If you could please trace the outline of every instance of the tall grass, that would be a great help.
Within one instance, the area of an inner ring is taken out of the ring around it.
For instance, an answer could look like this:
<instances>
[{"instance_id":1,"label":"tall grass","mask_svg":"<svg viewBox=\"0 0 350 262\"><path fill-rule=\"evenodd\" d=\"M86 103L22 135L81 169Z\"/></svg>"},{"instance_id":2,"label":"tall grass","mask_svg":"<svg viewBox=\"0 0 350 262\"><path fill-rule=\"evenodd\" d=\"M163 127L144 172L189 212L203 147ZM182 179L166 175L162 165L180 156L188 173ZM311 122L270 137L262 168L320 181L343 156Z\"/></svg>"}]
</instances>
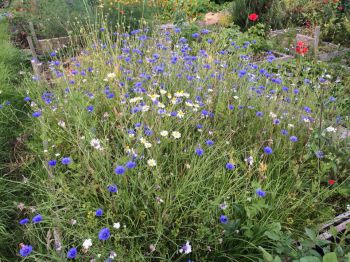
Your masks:
<instances>
[{"instance_id":1,"label":"tall grass","mask_svg":"<svg viewBox=\"0 0 350 262\"><path fill-rule=\"evenodd\" d=\"M12 46L9 40L8 27L7 23L3 21L0 24L0 120L0 211L0 261L14 261L16 251L15 247L20 243L22 237L18 225L18 210L17 205L22 201L29 200L27 193L28 189L25 184L21 182L24 174L20 172L23 161L24 143L22 135L22 125L26 116L23 105L23 98L19 92L18 88L21 79L20 72L25 62L19 50Z\"/></svg>"},{"instance_id":2,"label":"tall grass","mask_svg":"<svg viewBox=\"0 0 350 262\"><path fill-rule=\"evenodd\" d=\"M113 251L117 253L117 261L184 261L188 259L198 261L255 261L261 257L258 246L271 250L275 243L266 233L279 225L295 237L301 236L305 226L313 227L334 216L333 203L325 201L335 194L335 188L348 182L346 167L334 172L324 168L323 160L316 157L315 152L321 149L328 158L329 143L315 139L321 132L330 138L324 127L335 124L334 113L342 114L334 104L326 103L328 90L338 84L331 79L323 79L325 73L306 69L302 62L294 63L295 68L267 63L257 66L249 63L252 42L238 47L234 53L222 53L219 35L204 33L189 45L176 33L148 35L143 29L134 31L130 34L110 34L106 27L103 31L83 32L87 48L70 60L69 71L52 56L51 69L55 79L55 88L51 89L39 82L28 83L27 88L33 103L32 140L28 145L36 154L36 166L30 171L28 185L35 189L35 213L26 212L21 218L31 218L39 212L43 218L42 223L23 225L25 243L34 246L30 258L37 260L64 260L70 247L78 247L78 260L107 259ZM99 231L106 227L111 230L111 238L105 241L98 240ZM187 240L193 246L190 254L179 253ZM81 247L85 239L92 239L92 245L88 250ZM118 193L110 193L106 187L115 183L118 187ZM344 148L346 141L332 141L340 148ZM336 185L328 186L329 178L336 178ZM264 153L265 147L272 147L273 154ZM65 164L60 161L69 156L72 162ZM100 217L95 213L100 207L104 214ZM208 37L214 39L213 45L207 42ZM120 166L125 167L125 174L121 174ZM129 161L135 162L136 167L131 167ZM235 168L228 167L227 163L235 164ZM121 228L113 227L119 221ZM323 101L327 105L320 111ZM54 238L53 231L59 232Z\"/></svg>"}]
</instances>

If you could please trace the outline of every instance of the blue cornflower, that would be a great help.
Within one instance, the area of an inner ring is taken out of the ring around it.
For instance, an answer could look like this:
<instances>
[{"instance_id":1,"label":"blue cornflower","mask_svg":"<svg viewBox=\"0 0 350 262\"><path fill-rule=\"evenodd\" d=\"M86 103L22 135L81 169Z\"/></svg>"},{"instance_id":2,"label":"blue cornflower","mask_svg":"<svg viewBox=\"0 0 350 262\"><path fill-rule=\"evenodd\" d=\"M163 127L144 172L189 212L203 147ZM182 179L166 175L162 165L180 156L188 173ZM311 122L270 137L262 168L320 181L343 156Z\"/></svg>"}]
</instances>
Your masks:
<instances>
[{"instance_id":1,"label":"blue cornflower","mask_svg":"<svg viewBox=\"0 0 350 262\"><path fill-rule=\"evenodd\" d=\"M256 194L259 196L257 197L265 197L266 196L266 192L259 188L256 190Z\"/></svg>"},{"instance_id":2,"label":"blue cornflower","mask_svg":"<svg viewBox=\"0 0 350 262\"><path fill-rule=\"evenodd\" d=\"M95 214L97 217L101 217L103 214L103 210L100 208L96 210Z\"/></svg>"},{"instance_id":3,"label":"blue cornflower","mask_svg":"<svg viewBox=\"0 0 350 262\"><path fill-rule=\"evenodd\" d=\"M309 107L305 106L304 109L305 112L310 113L311 113L311 109Z\"/></svg>"},{"instance_id":4,"label":"blue cornflower","mask_svg":"<svg viewBox=\"0 0 350 262\"><path fill-rule=\"evenodd\" d=\"M125 173L125 171L126 171L124 166L117 166L115 169L115 173L119 175L121 175Z\"/></svg>"},{"instance_id":5,"label":"blue cornflower","mask_svg":"<svg viewBox=\"0 0 350 262\"><path fill-rule=\"evenodd\" d=\"M150 136L154 133L153 132L150 128L146 127L144 130L144 134L148 136Z\"/></svg>"},{"instance_id":6,"label":"blue cornflower","mask_svg":"<svg viewBox=\"0 0 350 262\"><path fill-rule=\"evenodd\" d=\"M332 96L330 98L329 96L329 101L332 102L336 102L336 98Z\"/></svg>"},{"instance_id":7,"label":"blue cornflower","mask_svg":"<svg viewBox=\"0 0 350 262\"><path fill-rule=\"evenodd\" d=\"M39 117L43 114L39 111L37 111L31 114L33 115L31 116L35 117Z\"/></svg>"},{"instance_id":8,"label":"blue cornflower","mask_svg":"<svg viewBox=\"0 0 350 262\"><path fill-rule=\"evenodd\" d=\"M127 167L125 168L132 169L136 167L136 163L132 161L128 161L125 166Z\"/></svg>"},{"instance_id":9,"label":"blue cornflower","mask_svg":"<svg viewBox=\"0 0 350 262\"><path fill-rule=\"evenodd\" d=\"M104 228L102 229L101 229L98 235L98 238L103 241L107 240L110 236L110 230L108 228Z\"/></svg>"},{"instance_id":10,"label":"blue cornflower","mask_svg":"<svg viewBox=\"0 0 350 262\"><path fill-rule=\"evenodd\" d=\"M291 142L297 142L298 140L299 139L295 136L291 136L290 139Z\"/></svg>"},{"instance_id":11,"label":"blue cornflower","mask_svg":"<svg viewBox=\"0 0 350 262\"><path fill-rule=\"evenodd\" d=\"M42 221L43 219L41 215L39 214L37 215L32 218L32 222L35 224L36 224Z\"/></svg>"},{"instance_id":12,"label":"blue cornflower","mask_svg":"<svg viewBox=\"0 0 350 262\"><path fill-rule=\"evenodd\" d=\"M111 193L117 193L118 192L118 188L117 185L114 184L112 185L107 186L108 191Z\"/></svg>"},{"instance_id":13,"label":"blue cornflower","mask_svg":"<svg viewBox=\"0 0 350 262\"><path fill-rule=\"evenodd\" d=\"M207 140L206 142L207 146L211 146L214 145L214 141L212 140Z\"/></svg>"},{"instance_id":14,"label":"blue cornflower","mask_svg":"<svg viewBox=\"0 0 350 262\"><path fill-rule=\"evenodd\" d=\"M63 157L61 163L64 165L69 165L72 161L70 157Z\"/></svg>"},{"instance_id":15,"label":"blue cornflower","mask_svg":"<svg viewBox=\"0 0 350 262\"><path fill-rule=\"evenodd\" d=\"M48 163L49 166L56 166L57 162L56 160L49 160Z\"/></svg>"},{"instance_id":16,"label":"blue cornflower","mask_svg":"<svg viewBox=\"0 0 350 262\"><path fill-rule=\"evenodd\" d=\"M204 150L201 148L196 148L195 151L198 156L202 156L204 154Z\"/></svg>"},{"instance_id":17,"label":"blue cornflower","mask_svg":"<svg viewBox=\"0 0 350 262\"><path fill-rule=\"evenodd\" d=\"M28 223L30 221L29 218L25 218L21 220L20 219L19 224L23 225Z\"/></svg>"},{"instance_id":18,"label":"blue cornflower","mask_svg":"<svg viewBox=\"0 0 350 262\"><path fill-rule=\"evenodd\" d=\"M228 108L229 110L233 110L234 109L234 105L229 105Z\"/></svg>"},{"instance_id":19,"label":"blue cornflower","mask_svg":"<svg viewBox=\"0 0 350 262\"><path fill-rule=\"evenodd\" d=\"M281 132L281 134L285 136L288 135L288 131L286 129L282 129Z\"/></svg>"},{"instance_id":20,"label":"blue cornflower","mask_svg":"<svg viewBox=\"0 0 350 262\"><path fill-rule=\"evenodd\" d=\"M58 54L55 52L51 52L50 56L53 57L54 57Z\"/></svg>"},{"instance_id":21,"label":"blue cornflower","mask_svg":"<svg viewBox=\"0 0 350 262\"><path fill-rule=\"evenodd\" d=\"M223 215L221 215L220 218L220 222L223 224L227 224L228 223L228 219L227 216Z\"/></svg>"},{"instance_id":22,"label":"blue cornflower","mask_svg":"<svg viewBox=\"0 0 350 262\"><path fill-rule=\"evenodd\" d=\"M262 117L263 116L263 112L259 111L257 112L256 113L257 118L258 117Z\"/></svg>"},{"instance_id":23,"label":"blue cornflower","mask_svg":"<svg viewBox=\"0 0 350 262\"><path fill-rule=\"evenodd\" d=\"M67 259L75 259L77 254L77 248L74 247L70 249L69 250L67 253Z\"/></svg>"},{"instance_id":24,"label":"blue cornflower","mask_svg":"<svg viewBox=\"0 0 350 262\"><path fill-rule=\"evenodd\" d=\"M86 110L89 112L93 112L94 108L94 106L92 105L88 105L90 106L87 106Z\"/></svg>"},{"instance_id":25,"label":"blue cornflower","mask_svg":"<svg viewBox=\"0 0 350 262\"><path fill-rule=\"evenodd\" d=\"M22 257L26 257L27 256L31 253L33 248L31 247L33 246L27 245L23 245L20 250L20 254Z\"/></svg>"},{"instance_id":26,"label":"blue cornflower","mask_svg":"<svg viewBox=\"0 0 350 262\"><path fill-rule=\"evenodd\" d=\"M206 116L210 113L206 110L202 110L201 114L202 112L202 115Z\"/></svg>"},{"instance_id":27,"label":"blue cornflower","mask_svg":"<svg viewBox=\"0 0 350 262\"><path fill-rule=\"evenodd\" d=\"M226 164L226 169L231 170L235 169L235 165L229 162Z\"/></svg>"},{"instance_id":28,"label":"blue cornflower","mask_svg":"<svg viewBox=\"0 0 350 262\"><path fill-rule=\"evenodd\" d=\"M273 151L271 147L267 146L268 147L264 147L264 150L265 154L269 155L273 153Z\"/></svg>"},{"instance_id":29,"label":"blue cornflower","mask_svg":"<svg viewBox=\"0 0 350 262\"><path fill-rule=\"evenodd\" d=\"M27 96L27 97L24 98L24 101L30 101L31 99L31 98Z\"/></svg>"},{"instance_id":30,"label":"blue cornflower","mask_svg":"<svg viewBox=\"0 0 350 262\"><path fill-rule=\"evenodd\" d=\"M192 36L194 38L198 38L200 36L199 33L193 33Z\"/></svg>"},{"instance_id":31,"label":"blue cornflower","mask_svg":"<svg viewBox=\"0 0 350 262\"><path fill-rule=\"evenodd\" d=\"M319 159L320 159L324 158L324 154L323 151L318 150L318 151L315 152L316 157Z\"/></svg>"},{"instance_id":32,"label":"blue cornflower","mask_svg":"<svg viewBox=\"0 0 350 262\"><path fill-rule=\"evenodd\" d=\"M276 119L273 120L273 124L278 125L280 122L280 120L276 118Z\"/></svg>"}]
</instances>

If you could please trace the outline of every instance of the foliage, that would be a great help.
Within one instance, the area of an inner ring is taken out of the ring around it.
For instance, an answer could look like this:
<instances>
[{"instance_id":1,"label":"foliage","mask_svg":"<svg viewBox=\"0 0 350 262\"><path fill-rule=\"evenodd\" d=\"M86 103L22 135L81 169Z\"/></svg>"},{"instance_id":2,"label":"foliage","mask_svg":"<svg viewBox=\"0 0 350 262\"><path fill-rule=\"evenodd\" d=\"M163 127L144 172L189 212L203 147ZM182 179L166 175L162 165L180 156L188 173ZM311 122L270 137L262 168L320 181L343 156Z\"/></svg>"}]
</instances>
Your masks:
<instances>
[{"instance_id":1,"label":"foliage","mask_svg":"<svg viewBox=\"0 0 350 262\"><path fill-rule=\"evenodd\" d=\"M275 28L281 26L281 22L280 20L283 15L283 1L265 0L261 1L255 0L237 0L233 1L229 10L232 15L234 23L240 26L244 29L246 29L256 23L248 20L248 14L255 13L259 15L258 21L265 23L266 27L273 27Z\"/></svg>"},{"instance_id":2,"label":"foliage","mask_svg":"<svg viewBox=\"0 0 350 262\"><path fill-rule=\"evenodd\" d=\"M178 0L169 0L171 1L158 0L156 4L160 10L160 16L165 20L169 20L176 21L174 14L178 16L180 11L185 17L190 18L198 17L199 15L216 9L216 6L209 0L194 0L190 1Z\"/></svg>"},{"instance_id":3,"label":"foliage","mask_svg":"<svg viewBox=\"0 0 350 262\"><path fill-rule=\"evenodd\" d=\"M109 28L116 28L117 24L123 25L130 30L138 28L142 25L145 21L152 22L159 9L158 10L158 6L154 5L151 1L138 0L134 1L122 1L114 2L106 0L103 5L103 11L107 18L108 24Z\"/></svg>"},{"instance_id":4,"label":"foliage","mask_svg":"<svg viewBox=\"0 0 350 262\"><path fill-rule=\"evenodd\" d=\"M350 251L345 242L349 240L346 236L347 230L345 233L337 243L333 243L327 240L322 240L317 238L317 232L308 228L305 229L305 238L301 239L296 244L289 234L281 231L280 225L277 229L276 226L273 231L266 231L265 233L269 238L275 242L275 249L272 254L266 251L263 247L259 247L263 254L263 261L268 262L274 262L290 260L304 262L314 261L317 262L347 262L350 257ZM331 232L333 232L333 237L338 238L335 228L331 228Z\"/></svg>"},{"instance_id":5,"label":"foliage","mask_svg":"<svg viewBox=\"0 0 350 262\"><path fill-rule=\"evenodd\" d=\"M23 142L21 138L22 128L26 114L23 105L22 97L18 92L17 87L23 79L19 73L22 70L25 63L24 58L19 50L12 46L9 40L8 24L3 21L0 24L0 175L0 211L0 261L13 261L16 253L13 247L17 245L22 239L20 229L17 225L18 216L17 205L19 201L29 201L28 193L28 187L20 182L22 178L20 173L22 161Z\"/></svg>"},{"instance_id":6,"label":"foliage","mask_svg":"<svg viewBox=\"0 0 350 262\"><path fill-rule=\"evenodd\" d=\"M50 63L55 88L51 88L38 81L26 83L32 110L30 128L33 135L27 145L36 157L28 173L28 187L33 188L36 213L31 213L28 202L19 219L30 218L39 213L43 216L43 222L23 224L23 243L33 245L29 260L64 260L70 247L78 247L78 260L105 259L117 252L117 261L127 257L131 261L149 260L242 261L257 261L262 256L259 246L273 255L293 250L293 239L305 239L304 226L312 227L332 218L336 212L334 206L341 206L332 200L349 181L346 165L342 165L347 140L330 142L334 133L326 128L336 125L336 116L346 114L338 105L342 99L336 79L323 68L302 60L276 66L271 59L259 65L252 64L250 58L254 53L254 41L245 37L264 37L265 29L259 24L242 34L235 26L224 30L222 36L206 30L195 32L194 28L158 33L141 29L112 35L104 23L105 30L79 32L85 36L86 48L71 59L68 71L55 55ZM108 227L112 236L106 241L99 240L100 229ZM59 230L61 252L55 251L53 229ZM338 164L337 169L328 168L328 158L334 158ZM92 239L92 246L84 249L82 245L85 239ZM118 193L112 193L107 186L118 185ZM329 97L331 90L335 91L336 102ZM335 184L329 186L328 179L336 180ZM104 211L101 216L95 212L100 208ZM320 140L318 134L324 134L326 140ZM336 211L344 211L347 206L342 206ZM323 151L323 158L314 151ZM234 45L234 53L228 49Z\"/></svg>"},{"instance_id":7,"label":"foliage","mask_svg":"<svg viewBox=\"0 0 350 262\"><path fill-rule=\"evenodd\" d=\"M92 10L85 0L81 1L71 1L49 0L37 0L35 5L32 1L28 0L20 4L13 6L13 13L12 24L16 31L30 33L28 22L33 22L38 38L51 38L65 36L67 35L67 31L72 30L73 23L85 23L93 18Z\"/></svg>"},{"instance_id":8,"label":"foliage","mask_svg":"<svg viewBox=\"0 0 350 262\"><path fill-rule=\"evenodd\" d=\"M254 44L249 46L255 54L259 54L263 52L269 51L271 47L269 43L266 39L266 30L264 24L259 23L254 26L250 28L245 32L241 32L239 27L233 24L228 28L221 29L219 33L220 37L217 40L215 44L221 48L227 48L228 51L233 52L237 51L237 46L246 46L247 43L253 42Z\"/></svg>"},{"instance_id":9,"label":"foliage","mask_svg":"<svg viewBox=\"0 0 350 262\"><path fill-rule=\"evenodd\" d=\"M287 0L280 1L272 0L259 1L251 0L237 0L232 3L230 9L235 23L245 29L255 24L255 22L248 21L248 15L252 13L257 13L259 17L258 21L264 23L267 28L277 29L284 28L291 26L306 26L312 28L317 25L321 25L322 38L327 41L331 41L335 43L347 44L347 40L349 37L350 27L349 19L350 21L349 3L346 1L324 1L312 0L314 1L304 0L293 1Z\"/></svg>"}]
</instances>

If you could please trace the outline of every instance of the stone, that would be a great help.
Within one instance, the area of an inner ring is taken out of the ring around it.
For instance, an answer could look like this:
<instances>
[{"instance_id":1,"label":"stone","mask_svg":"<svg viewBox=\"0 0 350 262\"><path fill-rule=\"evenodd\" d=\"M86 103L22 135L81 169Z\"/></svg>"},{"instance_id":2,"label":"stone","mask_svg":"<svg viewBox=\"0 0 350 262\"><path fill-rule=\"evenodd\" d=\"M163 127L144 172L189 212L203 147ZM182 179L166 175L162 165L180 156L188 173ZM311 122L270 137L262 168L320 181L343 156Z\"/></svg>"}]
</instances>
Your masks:
<instances>
[{"instance_id":1,"label":"stone","mask_svg":"<svg viewBox=\"0 0 350 262\"><path fill-rule=\"evenodd\" d=\"M230 15L227 11L225 12L218 12L216 13L210 12L206 14L205 13L204 20L199 23L203 26L218 25L219 25L223 24L227 22L226 20L230 20Z\"/></svg>"}]
</instances>

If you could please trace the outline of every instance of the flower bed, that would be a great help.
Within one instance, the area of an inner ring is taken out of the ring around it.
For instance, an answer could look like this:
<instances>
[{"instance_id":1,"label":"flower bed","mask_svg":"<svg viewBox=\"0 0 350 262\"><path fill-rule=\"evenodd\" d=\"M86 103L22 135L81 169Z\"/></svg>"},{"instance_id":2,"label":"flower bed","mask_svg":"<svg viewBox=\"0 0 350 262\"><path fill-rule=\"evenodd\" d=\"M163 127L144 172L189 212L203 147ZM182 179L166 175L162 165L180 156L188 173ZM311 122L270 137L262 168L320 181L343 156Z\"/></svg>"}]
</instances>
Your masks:
<instances>
[{"instance_id":1,"label":"flower bed","mask_svg":"<svg viewBox=\"0 0 350 262\"><path fill-rule=\"evenodd\" d=\"M180 36L180 28L151 35L148 30L135 30L129 33L110 34L104 27L97 34L85 34L86 48L69 60L69 68L60 58L59 51L51 53L49 67L56 85L52 89L38 81L28 82L26 100L32 111L32 139L29 146L36 158L26 176L35 193L35 208L24 202L18 215L23 231L23 242L19 252L21 256L39 260L50 258L58 260L68 259L87 260L168 260L223 261L227 260L255 261L262 257L260 246L276 255L296 259L294 240L306 226L313 227L335 216L330 199L349 182L346 167L346 140L330 141L333 132L334 116L343 114L336 104L343 98L339 90L331 97L330 92L338 85L335 78L303 64L301 56L294 70L282 63L257 64L250 60L254 43L250 41L234 46L235 52L231 53L216 44L216 35L204 30L194 33L187 39ZM329 168L337 160L337 172ZM306 254L311 251L305 247L301 249Z\"/></svg>"}]
</instances>

